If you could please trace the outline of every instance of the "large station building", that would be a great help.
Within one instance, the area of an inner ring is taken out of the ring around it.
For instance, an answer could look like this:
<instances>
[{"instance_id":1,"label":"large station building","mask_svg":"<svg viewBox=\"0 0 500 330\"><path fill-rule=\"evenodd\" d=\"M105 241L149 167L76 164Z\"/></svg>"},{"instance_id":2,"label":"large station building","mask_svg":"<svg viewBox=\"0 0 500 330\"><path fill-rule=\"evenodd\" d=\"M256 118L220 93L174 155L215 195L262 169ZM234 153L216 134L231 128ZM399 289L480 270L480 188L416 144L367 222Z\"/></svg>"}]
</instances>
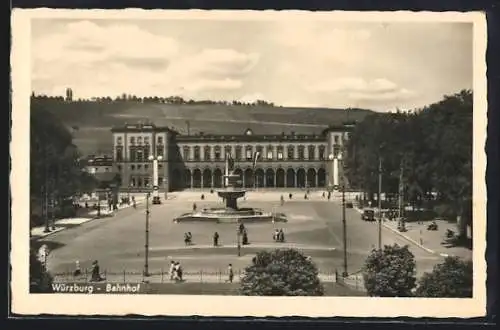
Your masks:
<instances>
[{"instance_id":1,"label":"large station building","mask_svg":"<svg viewBox=\"0 0 500 330\"><path fill-rule=\"evenodd\" d=\"M158 158L158 185L160 191L170 191L197 188L222 188L226 157L229 153L236 163L234 173L240 175L240 185L247 188L270 188L274 187L293 188L322 188L331 187L336 181L333 175L340 175L334 168L334 158L340 154L354 126L354 122L340 125L328 127L319 134L306 134L284 133L275 135L263 134L247 129L239 134L225 135L207 134L183 135L168 127L159 127L152 124L129 124L112 129L113 141L113 157L116 170L120 173L122 180L122 189L142 190L152 186L153 163L149 156ZM254 167L253 157L258 151L259 157Z\"/></svg>"}]
</instances>

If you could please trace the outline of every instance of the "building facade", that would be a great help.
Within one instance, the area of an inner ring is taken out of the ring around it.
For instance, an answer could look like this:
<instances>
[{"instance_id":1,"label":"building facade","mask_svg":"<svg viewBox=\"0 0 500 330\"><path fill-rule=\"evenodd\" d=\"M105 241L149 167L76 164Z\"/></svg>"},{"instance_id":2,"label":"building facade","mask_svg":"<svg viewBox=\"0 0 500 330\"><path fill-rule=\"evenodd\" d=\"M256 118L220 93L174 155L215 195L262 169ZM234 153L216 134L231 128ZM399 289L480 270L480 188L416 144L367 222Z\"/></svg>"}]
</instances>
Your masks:
<instances>
[{"instance_id":1,"label":"building facade","mask_svg":"<svg viewBox=\"0 0 500 330\"><path fill-rule=\"evenodd\" d=\"M334 161L344 149L345 144L354 125L346 123L340 126L332 126L326 129L320 134L301 134L259 135L248 129L240 135L219 135L211 134L181 135L169 128L146 124L128 125L112 129L113 139L113 156L116 167L122 178L122 188L135 189L145 189L152 186L153 163L149 156L158 158L158 186L160 191L170 191L197 188L219 188L223 186L223 178L226 157L229 153L235 162L235 174L240 175L239 186L253 189L278 187L287 188L322 188L331 187L335 181L333 175L340 172L333 169ZM258 151L259 155L254 168L253 157Z\"/></svg>"}]
</instances>

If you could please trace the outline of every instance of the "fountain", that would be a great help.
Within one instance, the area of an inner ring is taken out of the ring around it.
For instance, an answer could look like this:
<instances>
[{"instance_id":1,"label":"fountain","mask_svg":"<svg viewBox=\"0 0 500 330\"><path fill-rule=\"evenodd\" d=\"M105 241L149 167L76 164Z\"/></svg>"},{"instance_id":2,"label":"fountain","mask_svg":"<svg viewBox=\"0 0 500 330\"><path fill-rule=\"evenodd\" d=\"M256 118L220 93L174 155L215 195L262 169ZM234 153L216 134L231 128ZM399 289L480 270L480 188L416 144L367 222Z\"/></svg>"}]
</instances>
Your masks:
<instances>
[{"instance_id":1,"label":"fountain","mask_svg":"<svg viewBox=\"0 0 500 330\"><path fill-rule=\"evenodd\" d=\"M230 157L226 157L225 175L223 176L225 188L217 191L218 196L222 198L225 203L225 207L221 208L216 208L204 209L184 214L174 219L176 223L181 222L194 221L224 223L240 223L263 222L287 222L286 215L282 213L268 212L259 209L251 208L239 208L237 200L245 196L246 190L235 187L237 182L240 178L239 175L234 174L234 167L233 162Z\"/></svg>"}]
</instances>

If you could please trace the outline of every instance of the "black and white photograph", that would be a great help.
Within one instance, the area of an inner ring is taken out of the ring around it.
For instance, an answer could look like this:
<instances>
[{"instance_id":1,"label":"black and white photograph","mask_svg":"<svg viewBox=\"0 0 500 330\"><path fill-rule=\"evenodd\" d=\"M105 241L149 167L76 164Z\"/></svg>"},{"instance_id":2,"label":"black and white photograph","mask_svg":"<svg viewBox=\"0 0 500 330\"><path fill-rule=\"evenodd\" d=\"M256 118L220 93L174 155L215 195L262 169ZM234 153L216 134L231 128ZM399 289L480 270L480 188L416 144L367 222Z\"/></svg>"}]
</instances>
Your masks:
<instances>
[{"instance_id":1,"label":"black and white photograph","mask_svg":"<svg viewBox=\"0 0 500 330\"><path fill-rule=\"evenodd\" d=\"M12 277L13 303L20 313L186 315L423 316L481 316L485 308L486 156L486 37L484 16L479 13L362 13L286 11L92 11L88 10L14 10L11 60L13 76L12 203Z\"/></svg>"}]
</instances>

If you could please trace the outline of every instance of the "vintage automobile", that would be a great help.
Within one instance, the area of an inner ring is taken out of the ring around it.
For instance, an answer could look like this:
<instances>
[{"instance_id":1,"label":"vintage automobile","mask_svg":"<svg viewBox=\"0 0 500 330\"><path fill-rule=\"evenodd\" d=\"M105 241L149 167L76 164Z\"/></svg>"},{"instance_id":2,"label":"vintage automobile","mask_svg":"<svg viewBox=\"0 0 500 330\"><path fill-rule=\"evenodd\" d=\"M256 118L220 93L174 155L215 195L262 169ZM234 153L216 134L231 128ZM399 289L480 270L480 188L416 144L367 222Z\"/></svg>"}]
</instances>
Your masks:
<instances>
[{"instance_id":1,"label":"vintage automobile","mask_svg":"<svg viewBox=\"0 0 500 330\"><path fill-rule=\"evenodd\" d=\"M372 209L364 209L362 215L361 214L361 219L365 221L375 221L375 211Z\"/></svg>"}]
</instances>

